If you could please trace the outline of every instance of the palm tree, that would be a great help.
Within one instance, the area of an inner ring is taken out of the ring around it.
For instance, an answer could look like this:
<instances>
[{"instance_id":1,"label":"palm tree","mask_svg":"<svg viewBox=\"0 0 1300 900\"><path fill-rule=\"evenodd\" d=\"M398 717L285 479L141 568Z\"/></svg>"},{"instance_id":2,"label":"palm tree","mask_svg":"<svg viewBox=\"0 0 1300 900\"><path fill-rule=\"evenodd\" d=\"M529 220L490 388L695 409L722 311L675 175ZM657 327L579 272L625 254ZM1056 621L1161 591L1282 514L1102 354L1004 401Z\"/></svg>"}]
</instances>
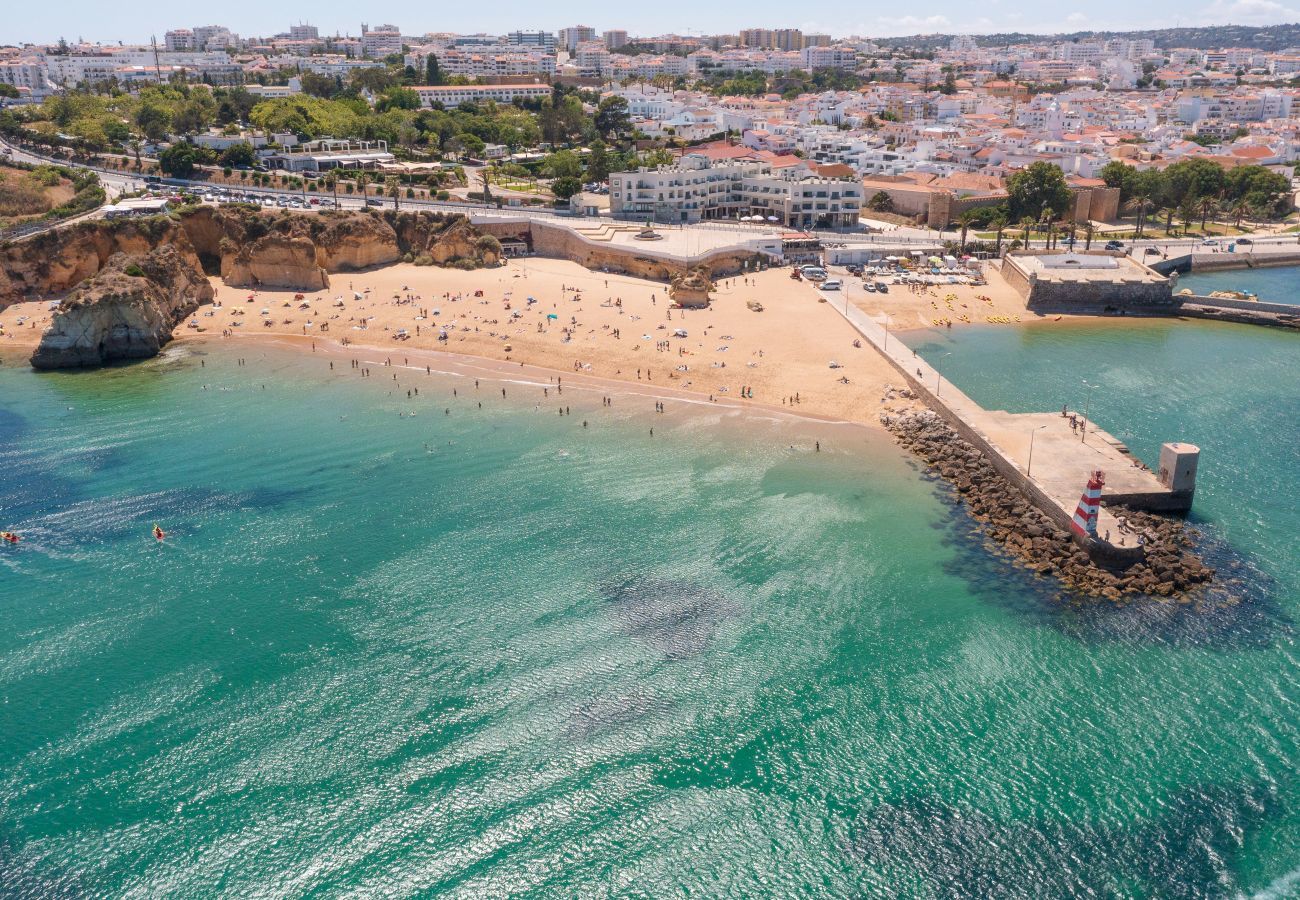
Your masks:
<instances>
[{"instance_id":1,"label":"palm tree","mask_svg":"<svg viewBox=\"0 0 1300 900\"><path fill-rule=\"evenodd\" d=\"M1231 211L1234 216L1235 229L1240 230L1242 218L1249 210L1248 205L1243 201L1238 201Z\"/></svg>"},{"instance_id":2,"label":"palm tree","mask_svg":"<svg viewBox=\"0 0 1300 900\"><path fill-rule=\"evenodd\" d=\"M1003 232L1008 224L1006 217L1001 215L996 215L989 223L990 227L994 230L996 239L995 250L995 255L1000 257L1003 236Z\"/></svg>"},{"instance_id":3,"label":"palm tree","mask_svg":"<svg viewBox=\"0 0 1300 900\"><path fill-rule=\"evenodd\" d=\"M490 191L491 174L489 166L485 166L479 170L479 177L481 181L483 197L485 205L490 204L492 199Z\"/></svg>"},{"instance_id":4,"label":"palm tree","mask_svg":"<svg viewBox=\"0 0 1300 900\"><path fill-rule=\"evenodd\" d=\"M395 211L399 210L400 180L395 176L390 176L385 179L385 185L390 196L393 198Z\"/></svg>"},{"instance_id":5,"label":"palm tree","mask_svg":"<svg viewBox=\"0 0 1300 900\"><path fill-rule=\"evenodd\" d=\"M363 206L367 205L367 195L366 190L370 180L368 176L364 173L359 173L355 179L362 197L363 202Z\"/></svg>"},{"instance_id":6,"label":"palm tree","mask_svg":"<svg viewBox=\"0 0 1300 900\"><path fill-rule=\"evenodd\" d=\"M964 211L957 217L957 221L960 227L960 248L959 252L964 254L966 249L967 239L969 229L977 217L975 212L971 210Z\"/></svg>"},{"instance_id":7,"label":"palm tree","mask_svg":"<svg viewBox=\"0 0 1300 900\"><path fill-rule=\"evenodd\" d=\"M336 171L330 170L323 176L322 180L325 185L332 193L336 209L338 202L337 187L338 177Z\"/></svg>"},{"instance_id":8,"label":"palm tree","mask_svg":"<svg viewBox=\"0 0 1300 900\"><path fill-rule=\"evenodd\" d=\"M1090 250L1090 246L1094 235L1095 227L1094 223L1090 220L1084 224L1085 240L1085 251Z\"/></svg>"},{"instance_id":9,"label":"palm tree","mask_svg":"<svg viewBox=\"0 0 1300 900\"><path fill-rule=\"evenodd\" d=\"M1023 230L1023 244L1027 250L1030 246L1030 234L1031 230L1035 224L1035 220L1029 216L1024 216L1019 223Z\"/></svg>"},{"instance_id":10,"label":"palm tree","mask_svg":"<svg viewBox=\"0 0 1300 900\"><path fill-rule=\"evenodd\" d=\"M1215 201L1209 197L1201 198L1199 205L1199 209L1201 216L1201 231L1205 233L1207 220L1209 213L1216 205Z\"/></svg>"},{"instance_id":11,"label":"palm tree","mask_svg":"<svg viewBox=\"0 0 1300 900\"><path fill-rule=\"evenodd\" d=\"M138 172L141 167L141 155L142 145L141 141L133 137L129 142L128 145L135 155L136 168Z\"/></svg>"}]
</instances>

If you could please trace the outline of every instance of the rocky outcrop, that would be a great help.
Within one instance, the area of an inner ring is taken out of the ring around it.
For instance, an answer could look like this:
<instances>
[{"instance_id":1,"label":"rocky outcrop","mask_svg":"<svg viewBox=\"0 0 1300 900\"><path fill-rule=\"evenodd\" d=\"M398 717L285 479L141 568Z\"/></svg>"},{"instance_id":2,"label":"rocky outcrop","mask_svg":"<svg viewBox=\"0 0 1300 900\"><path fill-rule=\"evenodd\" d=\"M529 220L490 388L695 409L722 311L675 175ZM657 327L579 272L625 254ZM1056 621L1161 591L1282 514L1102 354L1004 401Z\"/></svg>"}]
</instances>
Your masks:
<instances>
[{"instance_id":1,"label":"rocky outcrop","mask_svg":"<svg viewBox=\"0 0 1300 900\"><path fill-rule=\"evenodd\" d=\"M24 299L63 293L100 271L116 253L142 254L162 245L177 245L196 258L203 272L221 276L231 286L279 288L312 291L328 287L328 272L352 271L395 262L407 256L427 264L473 268L500 262L500 243L494 238L483 234L463 216L423 212L329 211L302 213L237 206L189 208L173 215L138 220L94 221L81 223L0 248L0 309Z\"/></svg>"},{"instance_id":2,"label":"rocky outcrop","mask_svg":"<svg viewBox=\"0 0 1300 900\"><path fill-rule=\"evenodd\" d=\"M491 266L499 263L501 256L500 242L494 237L484 234L461 215L440 215L398 213L385 216L395 230L399 247L403 253L435 265L455 265L468 267Z\"/></svg>"},{"instance_id":3,"label":"rocky outcrop","mask_svg":"<svg viewBox=\"0 0 1300 900\"><path fill-rule=\"evenodd\" d=\"M174 221L164 218L134 221L86 221L55 230L0 248L0 310L22 300L64 293L101 270L116 253L146 253L155 247L181 239L182 234Z\"/></svg>"},{"instance_id":4,"label":"rocky outcrop","mask_svg":"<svg viewBox=\"0 0 1300 900\"><path fill-rule=\"evenodd\" d=\"M240 246L237 251L222 258L220 275L227 285L245 287L285 288L303 291L323 290L330 285L326 270L317 263L318 247L307 235L288 232L273 232L257 238Z\"/></svg>"},{"instance_id":5,"label":"rocky outcrop","mask_svg":"<svg viewBox=\"0 0 1300 900\"><path fill-rule=\"evenodd\" d=\"M174 327L202 304L211 302L213 291L192 251L170 243L142 254L117 253L110 258L106 265L61 302L30 363L37 369L71 368L102 365L113 361L153 357L170 340Z\"/></svg>"},{"instance_id":6,"label":"rocky outcrop","mask_svg":"<svg viewBox=\"0 0 1300 900\"><path fill-rule=\"evenodd\" d=\"M677 305L688 308L701 308L709 306L710 293L714 288L710 268L706 265L700 265L692 268L686 272L673 277L670 282L670 296Z\"/></svg>"},{"instance_id":7,"label":"rocky outcrop","mask_svg":"<svg viewBox=\"0 0 1300 900\"><path fill-rule=\"evenodd\" d=\"M1011 483L998 473L978 449L960 437L946 422L931 410L882 413L881 420L902 446L919 456L937 474L948 482L991 544L1022 565L1043 576L1056 578L1077 593L1120 603L1135 595L1189 601L1192 590L1212 580L1215 570L1205 566L1190 549L1190 539L1182 522L1131 510L1121 511L1129 524L1146 537L1144 560L1118 571L1098 566L1070 535L1037 508Z\"/></svg>"},{"instance_id":8,"label":"rocky outcrop","mask_svg":"<svg viewBox=\"0 0 1300 900\"><path fill-rule=\"evenodd\" d=\"M402 256L397 234L389 223L379 216L371 214L335 214L327 212L319 215L320 226L312 237L317 247L317 263L329 272L353 271L397 262Z\"/></svg>"}]
</instances>

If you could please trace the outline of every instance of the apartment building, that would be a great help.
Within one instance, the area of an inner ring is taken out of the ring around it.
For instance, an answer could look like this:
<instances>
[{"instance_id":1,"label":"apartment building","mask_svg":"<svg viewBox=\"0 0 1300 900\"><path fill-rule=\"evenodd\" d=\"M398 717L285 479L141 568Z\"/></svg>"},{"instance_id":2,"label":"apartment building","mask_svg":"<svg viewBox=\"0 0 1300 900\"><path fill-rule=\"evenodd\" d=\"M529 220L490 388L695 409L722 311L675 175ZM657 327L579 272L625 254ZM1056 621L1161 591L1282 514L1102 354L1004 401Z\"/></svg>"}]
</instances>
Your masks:
<instances>
[{"instance_id":1,"label":"apartment building","mask_svg":"<svg viewBox=\"0 0 1300 900\"><path fill-rule=\"evenodd\" d=\"M361 43L363 55L370 58L381 59L393 54L402 52L403 41L400 29L393 25L382 25L372 29L363 24L362 29Z\"/></svg>"},{"instance_id":2,"label":"apartment building","mask_svg":"<svg viewBox=\"0 0 1300 900\"><path fill-rule=\"evenodd\" d=\"M580 43L596 40L596 29L583 25L577 25L561 29L557 34L557 46L570 53L574 51Z\"/></svg>"},{"instance_id":3,"label":"apartment building","mask_svg":"<svg viewBox=\"0 0 1300 900\"><path fill-rule=\"evenodd\" d=\"M689 223L702 220L756 215L792 228L841 228L855 225L862 209L862 186L853 179L840 177L829 178L817 175L814 168L795 157L762 158L742 148L719 147L686 154L676 165L634 172L614 173L610 176L611 213L617 217L650 218L660 222Z\"/></svg>"},{"instance_id":4,"label":"apartment building","mask_svg":"<svg viewBox=\"0 0 1300 900\"><path fill-rule=\"evenodd\" d=\"M7 84L35 99L39 99L52 90L46 76L46 67L43 61L36 57L16 57L0 59L0 84Z\"/></svg>"},{"instance_id":5,"label":"apartment building","mask_svg":"<svg viewBox=\"0 0 1300 900\"><path fill-rule=\"evenodd\" d=\"M512 104L516 99L527 100L539 100L550 97L552 90L548 84L507 84L499 85L416 86L412 88L420 98L422 106L429 107L438 102L446 109L451 109L465 103L481 103L492 101L501 104Z\"/></svg>"}]
</instances>

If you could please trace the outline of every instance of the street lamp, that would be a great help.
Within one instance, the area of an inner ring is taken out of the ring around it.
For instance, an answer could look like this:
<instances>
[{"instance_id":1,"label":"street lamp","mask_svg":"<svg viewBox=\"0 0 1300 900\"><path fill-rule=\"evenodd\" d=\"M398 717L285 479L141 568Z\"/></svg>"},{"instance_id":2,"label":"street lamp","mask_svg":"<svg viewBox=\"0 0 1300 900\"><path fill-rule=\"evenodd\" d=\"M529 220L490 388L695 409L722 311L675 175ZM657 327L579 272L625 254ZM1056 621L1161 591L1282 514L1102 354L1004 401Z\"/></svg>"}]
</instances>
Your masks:
<instances>
[{"instance_id":1,"label":"street lamp","mask_svg":"<svg viewBox=\"0 0 1300 900\"><path fill-rule=\"evenodd\" d=\"M1091 395L1093 390L1098 386L1083 380L1083 384L1088 388L1087 398L1085 402L1085 406L1081 431L1082 430L1081 443L1086 443L1086 432L1088 421Z\"/></svg>"},{"instance_id":2,"label":"street lamp","mask_svg":"<svg viewBox=\"0 0 1300 900\"><path fill-rule=\"evenodd\" d=\"M941 373L935 364L936 374L936 385L935 396L938 400L942 377ZM951 352L943 353L940 359L945 358L951 354Z\"/></svg>"},{"instance_id":3,"label":"street lamp","mask_svg":"<svg viewBox=\"0 0 1300 900\"><path fill-rule=\"evenodd\" d=\"M1031 476L1032 468L1032 462L1034 443L1037 431L1047 428L1051 423L1036 427L1031 431L1031 435L1028 460L1026 472L1027 477Z\"/></svg>"}]
</instances>

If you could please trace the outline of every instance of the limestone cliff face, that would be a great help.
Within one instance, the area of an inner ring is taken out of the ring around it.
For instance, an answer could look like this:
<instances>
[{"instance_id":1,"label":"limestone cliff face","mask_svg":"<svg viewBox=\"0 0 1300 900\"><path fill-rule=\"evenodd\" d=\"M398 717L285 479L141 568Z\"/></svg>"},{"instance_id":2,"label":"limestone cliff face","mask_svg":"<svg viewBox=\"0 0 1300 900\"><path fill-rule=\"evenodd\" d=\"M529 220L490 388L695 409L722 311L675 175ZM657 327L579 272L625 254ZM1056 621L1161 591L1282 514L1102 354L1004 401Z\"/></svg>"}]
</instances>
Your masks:
<instances>
[{"instance_id":1,"label":"limestone cliff face","mask_svg":"<svg viewBox=\"0 0 1300 900\"><path fill-rule=\"evenodd\" d=\"M22 300L66 292L102 269L109 259L116 253L145 253L157 246L179 240L180 232L175 223L167 218L125 222L84 222L16 242L0 250L0 310Z\"/></svg>"},{"instance_id":2,"label":"limestone cliff face","mask_svg":"<svg viewBox=\"0 0 1300 900\"><path fill-rule=\"evenodd\" d=\"M390 264L400 260L403 251L399 248L398 237L392 226L381 217L374 215L335 214L327 212L319 215L317 221L321 227L317 228L313 236L317 246L317 263L330 272L353 271L373 266Z\"/></svg>"},{"instance_id":3,"label":"limestone cliff face","mask_svg":"<svg viewBox=\"0 0 1300 900\"><path fill-rule=\"evenodd\" d=\"M422 212L324 211L318 213L270 212L249 206L188 208L177 215L138 220L84 222L0 248L0 310L21 300L63 293L99 272L116 253L144 254L157 247L175 245L205 273L220 276L231 286L276 288L312 291L328 288L328 272L352 271L395 262L407 254L440 265L494 265L499 262L499 244L484 237L464 216Z\"/></svg>"},{"instance_id":4,"label":"limestone cliff face","mask_svg":"<svg viewBox=\"0 0 1300 900\"><path fill-rule=\"evenodd\" d=\"M221 263L221 275L226 284L237 286L283 288L305 291L317 291L329 287L329 279L324 268L317 264L317 246L308 236L289 232L273 232L246 243L235 253L224 256Z\"/></svg>"},{"instance_id":5,"label":"limestone cliff face","mask_svg":"<svg viewBox=\"0 0 1300 900\"><path fill-rule=\"evenodd\" d=\"M30 363L37 369L46 369L97 366L117 360L153 357L171 338L174 327L201 305L212 301L213 291L187 241L185 247L169 243L143 254L115 253L105 266L61 302Z\"/></svg>"},{"instance_id":6,"label":"limestone cliff face","mask_svg":"<svg viewBox=\"0 0 1300 900\"><path fill-rule=\"evenodd\" d=\"M437 266L464 260L478 265L495 266L500 260L498 241L481 242L483 235L462 215L443 216L420 213L407 213L392 216L392 222L401 249L416 256L427 255Z\"/></svg>"}]
</instances>

